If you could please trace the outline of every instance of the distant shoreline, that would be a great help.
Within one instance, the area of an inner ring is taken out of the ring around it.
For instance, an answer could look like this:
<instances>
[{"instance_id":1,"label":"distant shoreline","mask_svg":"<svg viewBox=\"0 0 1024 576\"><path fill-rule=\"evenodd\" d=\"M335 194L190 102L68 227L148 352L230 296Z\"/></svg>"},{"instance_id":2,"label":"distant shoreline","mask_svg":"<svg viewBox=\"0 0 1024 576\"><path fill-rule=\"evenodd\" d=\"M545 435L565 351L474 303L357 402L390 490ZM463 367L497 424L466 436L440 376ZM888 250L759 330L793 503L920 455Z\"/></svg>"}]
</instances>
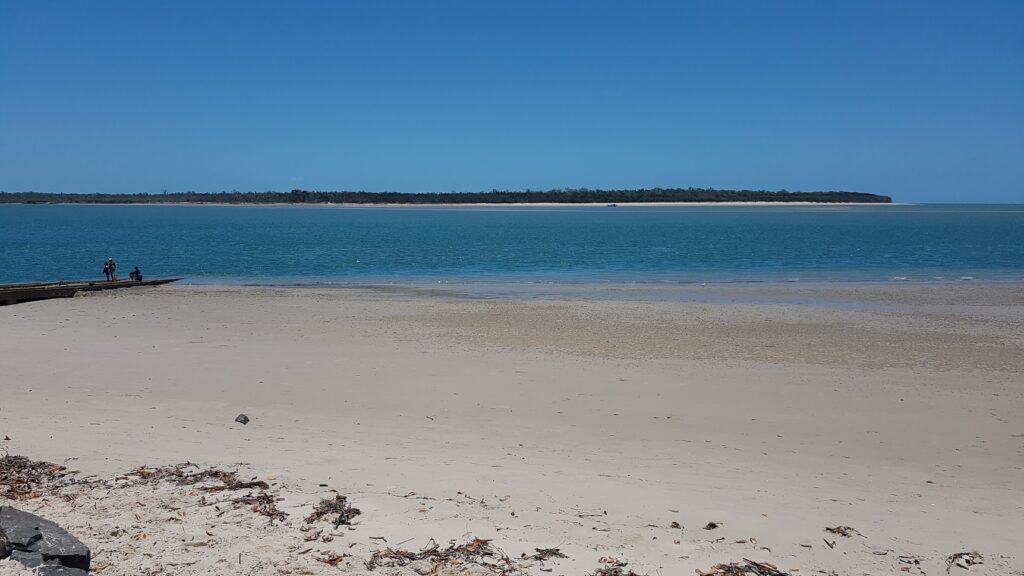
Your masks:
<instances>
[{"instance_id":1,"label":"distant shoreline","mask_svg":"<svg viewBox=\"0 0 1024 576\"><path fill-rule=\"evenodd\" d=\"M540 191L493 190L489 192L389 192L292 190L288 192L215 192L211 193L177 192L125 194L95 193L0 192L0 203L161 204L168 203L225 204L249 204L406 205L624 205L764 203L892 203L891 197L876 194L842 191L822 191L800 192L756 190L722 190L710 188L663 188L607 190L578 188Z\"/></svg>"},{"instance_id":2,"label":"distant shoreline","mask_svg":"<svg viewBox=\"0 0 1024 576\"><path fill-rule=\"evenodd\" d=\"M889 202L821 202L799 201L747 201L693 202L680 201L676 202L614 202L610 203L596 202L535 202L513 203L440 203L436 204L416 203L352 203L310 202L292 203L286 202L264 203L238 202L151 202L147 203L133 202L8 202L0 204L23 205L65 205L108 206L212 206L281 207L285 206L302 207L378 208L414 208L503 207L643 207L688 206L704 207L713 206L761 206L766 207L789 206L896 206L908 204Z\"/></svg>"}]
</instances>

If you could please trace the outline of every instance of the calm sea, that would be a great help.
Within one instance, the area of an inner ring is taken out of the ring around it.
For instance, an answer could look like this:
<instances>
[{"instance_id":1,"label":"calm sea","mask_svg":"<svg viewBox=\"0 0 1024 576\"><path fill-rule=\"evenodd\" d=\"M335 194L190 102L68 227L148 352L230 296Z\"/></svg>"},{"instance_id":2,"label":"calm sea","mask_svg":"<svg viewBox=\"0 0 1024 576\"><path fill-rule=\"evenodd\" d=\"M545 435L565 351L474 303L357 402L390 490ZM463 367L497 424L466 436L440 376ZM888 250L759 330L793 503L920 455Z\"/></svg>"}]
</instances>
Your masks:
<instances>
[{"instance_id":1,"label":"calm sea","mask_svg":"<svg viewBox=\"0 0 1024 576\"><path fill-rule=\"evenodd\" d=\"M194 283L445 282L487 281L542 282L653 282L903 280L1024 280L1024 205L802 206L780 207L469 207L355 208L320 206L162 206L0 205L0 283L102 277L102 263L108 256L118 260L122 277L136 264L148 277L181 276Z\"/></svg>"}]
</instances>

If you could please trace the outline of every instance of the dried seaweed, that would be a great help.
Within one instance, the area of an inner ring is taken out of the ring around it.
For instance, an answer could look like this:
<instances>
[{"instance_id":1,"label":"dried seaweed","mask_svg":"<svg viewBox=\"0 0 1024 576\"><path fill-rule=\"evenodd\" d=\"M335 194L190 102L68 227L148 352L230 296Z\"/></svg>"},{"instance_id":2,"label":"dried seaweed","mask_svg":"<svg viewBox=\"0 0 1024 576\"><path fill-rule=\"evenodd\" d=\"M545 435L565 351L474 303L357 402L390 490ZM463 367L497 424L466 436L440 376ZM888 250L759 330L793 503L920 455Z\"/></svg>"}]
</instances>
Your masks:
<instances>
[{"instance_id":1,"label":"dried seaweed","mask_svg":"<svg viewBox=\"0 0 1024 576\"><path fill-rule=\"evenodd\" d=\"M348 557L346 554L339 554L332 552L328 552L323 556L313 558L318 561L328 565L337 567L344 559Z\"/></svg>"},{"instance_id":2,"label":"dried seaweed","mask_svg":"<svg viewBox=\"0 0 1024 576\"><path fill-rule=\"evenodd\" d=\"M791 576L791 575L778 569L774 565L754 561L744 558L742 562L726 564L719 564L712 566L709 572L698 571L699 576Z\"/></svg>"},{"instance_id":3,"label":"dried seaweed","mask_svg":"<svg viewBox=\"0 0 1024 576\"><path fill-rule=\"evenodd\" d=\"M66 467L43 461L34 461L22 456L4 455L0 460L0 497L12 500L24 500L37 498L66 484L68 477L76 473L68 471Z\"/></svg>"},{"instance_id":4,"label":"dried seaweed","mask_svg":"<svg viewBox=\"0 0 1024 576\"><path fill-rule=\"evenodd\" d=\"M568 556L561 552L559 548L535 548L535 554L528 556L524 553L521 558L538 561L542 561L554 558L568 558Z\"/></svg>"},{"instance_id":5,"label":"dried seaweed","mask_svg":"<svg viewBox=\"0 0 1024 576\"><path fill-rule=\"evenodd\" d=\"M289 515L276 507L276 501L266 491L262 491L255 495L249 495L231 500L235 503L250 505L253 512L269 517L271 521L275 520L282 520Z\"/></svg>"},{"instance_id":6,"label":"dried seaweed","mask_svg":"<svg viewBox=\"0 0 1024 576\"><path fill-rule=\"evenodd\" d=\"M853 528L849 526L840 525L842 526L829 527L825 527L825 531L834 534L849 538L854 535L863 536L860 532Z\"/></svg>"},{"instance_id":7,"label":"dried seaweed","mask_svg":"<svg viewBox=\"0 0 1024 576\"><path fill-rule=\"evenodd\" d=\"M183 463L172 466L167 466L155 468L140 467L125 475L126 478L133 477L137 478L141 481L152 482L166 481L180 486L191 485L213 481L220 481L222 485L202 486L200 490L211 492L227 490L234 491L255 488L263 490L269 489L269 485L265 482L254 479L247 481L239 480L236 473L213 468L202 470L192 463ZM199 470L194 472L189 471L192 469Z\"/></svg>"},{"instance_id":8,"label":"dried seaweed","mask_svg":"<svg viewBox=\"0 0 1024 576\"><path fill-rule=\"evenodd\" d=\"M202 492L236 491L258 489L258 493L251 493L224 501L237 505L245 505L250 507L252 511L274 520L282 520L289 515L277 508L275 499L265 491L271 488L267 483L253 478L247 481L238 479L236 472L222 470L214 468L200 469L197 465L188 462L170 466L153 468L139 467L119 479L128 480L130 484L141 484L166 482L179 486L195 486ZM200 502L206 505L206 499L204 495Z\"/></svg>"},{"instance_id":9,"label":"dried seaweed","mask_svg":"<svg viewBox=\"0 0 1024 576\"><path fill-rule=\"evenodd\" d=\"M477 538L467 543L458 545L453 542L445 549L440 549L436 544L417 552L391 548L375 551L365 564L368 570L374 570L379 567L402 567L417 561L428 561L434 564L429 574L436 574L444 568L473 564L499 575L507 575L521 572L521 568L506 555L491 545L490 540Z\"/></svg>"},{"instance_id":10,"label":"dried seaweed","mask_svg":"<svg viewBox=\"0 0 1024 576\"><path fill-rule=\"evenodd\" d=\"M590 574L593 576L640 576L631 570L626 570L623 565L613 565L599 568Z\"/></svg>"},{"instance_id":11,"label":"dried seaweed","mask_svg":"<svg viewBox=\"0 0 1024 576\"><path fill-rule=\"evenodd\" d=\"M306 523L312 523L325 516L333 514L337 514L332 523L335 529L342 525L348 525L354 517L360 515L361 511L350 504L345 496L338 494L332 499L324 499L315 506L313 511L305 520Z\"/></svg>"},{"instance_id":12,"label":"dried seaweed","mask_svg":"<svg viewBox=\"0 0 1024 576\"><path fill-rule=\"evenodd\" d=\"M947 568L947 573L949 573L952 567L956 566L964 569L968 569L972 566L976 565L983 564L983 558L981 554L975 551L971 551L969 552L962 552L950 555L946 558Z\"/></svg>"}]
</instances>

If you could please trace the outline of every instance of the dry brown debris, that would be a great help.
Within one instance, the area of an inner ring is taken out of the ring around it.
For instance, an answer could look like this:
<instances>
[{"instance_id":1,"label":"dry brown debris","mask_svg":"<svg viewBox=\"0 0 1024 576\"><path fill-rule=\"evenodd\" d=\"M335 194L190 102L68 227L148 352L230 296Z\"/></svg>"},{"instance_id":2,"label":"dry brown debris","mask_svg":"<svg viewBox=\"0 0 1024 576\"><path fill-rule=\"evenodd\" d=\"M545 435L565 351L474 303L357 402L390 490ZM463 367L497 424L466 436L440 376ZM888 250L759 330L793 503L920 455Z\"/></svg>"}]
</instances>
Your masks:
<instances>
[{"instance_id":1,"label":"dry brown debris","mask_svg":"<svg viewBox=\"0 0 1024 576\"><path fill-rule=\"evenodd\" d=\"M470 564L480 567L499 575L508 575L520 572L521 568L506 555L491 545L490 540L477 538L467 543L458 545L453 542L445 549L441 549L435 544L418 552L390 548L376 551L366 563L366 567L371 571L379 567L401 567L417 561L427 560L433 564L430 574L436 574L442 569Z\"/></svg>"},{"instance_id":2,"label":"dry brown debris","mask_svg":"<svg viewBox=\"0 0 1024 576\"><path fill-rule=\"evenodd\" d=\"M68 471L66 467L43 461L34 461L22 456L4 455L0 460L0 497L12 500L24 500L37 498L66 484L68 477L74 475L74 471Z\"/></svg>"},{"instance_id":3,"label":"dry brown debris","mask_svg":"<svg viewBox=\"0 0 1024 576\"><path fill-rule=\"evenodd\" d=\"M742 562L726 564L719 564L712 566L709 572L697 571L698 576L791 576L791 575L778 569L773 565L766 563L757 562L744 558Z\"/></svg>"},{"instance_id":4,"label":"dry brown debris","mask_svg":"<svg viewBox=\"0 0 1024 576\"><path fill-rule=\"evenodd\" d=\"M313 558L318 561L328 565L337 567L344 559L348 557L346 554L339 554L332 552L328 552L323 556Z\"/></svg>"},{"instance_id":5,"label":"dry brown debris","mask_svg":"<svg viewBox=\"0 0 1024 576\"><path fill-rule=\"evenodd\" d=\"M845 537L851 537L855 535L863 536L857 530L849 526L840 525L842 526L826 527L825 530L827 532Z\"/></svg>"},{"instance_id":6,"label":"dry brown debris","mask_svg":"<svg viewBox=\"0 0 1024 576\"><path fill-rule=\"evenodd\" d=\"M614 565L610 566L600 567L590 574L593 576L640 576L631 570L627 570L621 565Z\"/></svg>"},{"instance_id":7,"label":"dry brown debris","mask_svg":"<svg viewBox=\"0 0 1024 576\"><path fill-rule=\"evenodd\" d=\"M983 558L981 554L975 551L971 551L969 552L962 552L951 555L946 558L947 566L947 573L949 573L952 567L956 566L964 569L968 569L972 566L976 565L983 564Z\"/></svg>"},{"instance_id":8,"label":"dry brown debris","mask_svg":"<svg viewBox=\"0 0 1024 576\"><path fill-rule=\"evenodd\" d=\"M269 485L265 482L254 479L247 481L238 480L237 473L213 468L202 470L194 464L186 462L172 466L153 468L141 467L125 475L126 478L135 477L142 481L158 482L163 481L174 483L180 486L191 485L212 481L220 481L222 485L203 486L199 489L210 492L228 490L232 491L255 488L263 490L269 489ZM192 468L198 471L191 472Z\"/></svg>"},{"instance_id":9,"label":"dry brown debris","mask_svg":"<svg viewBox=\"0 0 1024 576\"><path fill-rule=\"evenodd\" d=\"M609 556L605 557L601 557L598 561L607 566L599 567L588 576L640 576L631 570L626 570L627 562L614 556Z\"/></svg>"},{"instance_id":10,"label":"dry brown debris","mask_svg":"<svg viewBox=\"0 0 1024 576\"><path fill-rule=\"evenodd\" d=\"M538 561L542 561L554 558L568 558L568 556L561 552L559 548L535 548L535 554L528 556L524 553L523 553L520 558Z\"/></svg>"},{"instance_id":11,"label":"dry brown debris","mask_svg":"<svg viewBox=\"0 0 1024 576\"><path fill-rule=\"evenodd\" d=\"M305 520L306 523L312 523L325 516L333 514L337 514L332 523L335 529L342 525L348 525L354 517L360 515L361 511L350 504L345 496L338 494L332 499L324 499L315 506L313 511Z\"/></svg>"},{"instance_id":12,"label":"dry brown debris","mask_svg":"<svg viewBox=\"0 0 1024 576\"><path fill-rule=\"evenodd\" d=\"M250 505L253 512L269 517L271 521L275 520L282 520L289 515L276 507L276 500L270 496L267 492L262 491L254 496L250 495L245 496L232 500L232 502Z\"/></svg>"},{"instance_id":13,"label":"dry brown debris","mask_svg":"<svg viewBox=\"0 0 1024 576\"><path fill-rule=\"evenodd\" d=\"M167 482L180 486L197 486L198 491L209 492L236 491L258 489L258 493L251 493L225 501L233 504L250 506L253 512L269 517L272 521L286 518L287 514L277 508L275 499L265 491L271 487L265 482L253 478L247 481L238 479L236 472L226 471L214 468L200 469L197 465L188 462L170 466L154 468L140 467L120 478L134 484L138 484ZM206 504L206 499L204 495L199 502ZM220 482L220 484L208 484L212 482Z\"/></svg>"}]
</instances>

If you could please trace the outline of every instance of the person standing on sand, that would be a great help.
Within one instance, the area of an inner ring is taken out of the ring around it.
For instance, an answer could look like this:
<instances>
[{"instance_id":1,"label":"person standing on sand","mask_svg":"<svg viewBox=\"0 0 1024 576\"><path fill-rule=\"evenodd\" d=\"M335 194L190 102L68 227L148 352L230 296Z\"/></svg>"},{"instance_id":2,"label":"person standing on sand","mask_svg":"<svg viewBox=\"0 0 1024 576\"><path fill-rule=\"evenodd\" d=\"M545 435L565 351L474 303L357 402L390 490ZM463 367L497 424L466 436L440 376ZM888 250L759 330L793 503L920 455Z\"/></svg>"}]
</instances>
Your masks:
<instances>
[{"instance_id":1,"label":"person standing on sand","mask_svg":"<svg viewBox=\"0 0 1024 576\"><path fill-rule=\"evenodd\" d=\"M108 280L115 281L117 280L116 269L116 262L112 258L108 258L107 265L109 268L109 276Z\"/></svg>"},{"instance_id":2,"label":"person standing on sand","mask_svg":"<svg viewBox=\"0 0 1024 576\"><path fill-rule=\"evenodd\" d=\"M107 281L111 280L110 260L108 258L108 261L105 261L103 267L103 272Z\"/></svg>"}]
</instances>

